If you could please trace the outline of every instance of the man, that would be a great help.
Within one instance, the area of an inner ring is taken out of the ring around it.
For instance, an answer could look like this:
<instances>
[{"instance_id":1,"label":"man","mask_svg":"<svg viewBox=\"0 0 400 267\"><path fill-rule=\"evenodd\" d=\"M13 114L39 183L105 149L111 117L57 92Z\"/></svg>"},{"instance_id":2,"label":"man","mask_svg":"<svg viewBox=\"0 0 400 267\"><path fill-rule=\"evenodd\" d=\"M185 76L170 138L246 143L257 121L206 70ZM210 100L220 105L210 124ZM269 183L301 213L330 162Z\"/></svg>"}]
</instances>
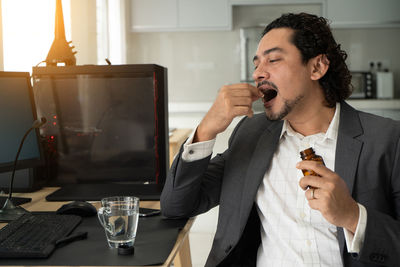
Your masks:
<instances>
[{"instance_id":1,"label":"man","mask_svg":"<svg viewBox=\"0 0 400 267\"><path fill-rule=\"evenodd\" d=\"M214 103L192 136L186 142L172 165L161 199L162 211L165 216L174 217L194 216L220 205L217 230L211 251L205 266L398 266L400 259L400 123L392 120L357 111L343 101L350 95L350 75L345 63L346 55L336 43L325 19L313 15L302 14L285 14L267 26L259 43L254 61L255 67L253 77L257 86L238 84L223 86ZM226 129L234 117L245 115L230 137L228 150L210 160L215 136ZM299 152L311 146L324 160L325 166L312 161L300 161ZM262 96L266 114L252 115L251 103ZM319 176L303 176L302 169L314 171Z\"/></svg>"}]
</instances>

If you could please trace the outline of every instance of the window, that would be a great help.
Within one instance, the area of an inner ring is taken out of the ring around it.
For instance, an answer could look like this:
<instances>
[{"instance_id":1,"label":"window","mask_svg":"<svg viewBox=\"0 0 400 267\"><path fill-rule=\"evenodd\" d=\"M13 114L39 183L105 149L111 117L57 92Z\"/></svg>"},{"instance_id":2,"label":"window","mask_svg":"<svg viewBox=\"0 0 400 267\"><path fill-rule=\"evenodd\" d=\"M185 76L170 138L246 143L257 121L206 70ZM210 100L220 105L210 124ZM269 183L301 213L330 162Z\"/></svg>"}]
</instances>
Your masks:
<instances>
[{"instance_id":1,"label":"window","mask_svg":"<svg viewBox=\"0 0 400 267\"><path fill-rule=\"evenodd\" d=\"M33 67L46 59L49 50L54 39L55 12L56 0L42 0L38 1L26 0L2 0L2 15L3 37L3 49L4 71L26 71L31 72ZM62 0L65 30L67 42L71 40L70 0Z\"/></svg>"},{"instance_id":2,"label":"window","mask_svg":"<svg viewBox=\"0 0 400 267\"><path fill-rule=\"evenodd\" d=\"M97 14L96 12L97 36L97 52L98 64L101 65L105 64L105 58L108 58L112 64L126 64L126 34L125 1L121 0L96 0Z\"/></svg>"}]
</instances>

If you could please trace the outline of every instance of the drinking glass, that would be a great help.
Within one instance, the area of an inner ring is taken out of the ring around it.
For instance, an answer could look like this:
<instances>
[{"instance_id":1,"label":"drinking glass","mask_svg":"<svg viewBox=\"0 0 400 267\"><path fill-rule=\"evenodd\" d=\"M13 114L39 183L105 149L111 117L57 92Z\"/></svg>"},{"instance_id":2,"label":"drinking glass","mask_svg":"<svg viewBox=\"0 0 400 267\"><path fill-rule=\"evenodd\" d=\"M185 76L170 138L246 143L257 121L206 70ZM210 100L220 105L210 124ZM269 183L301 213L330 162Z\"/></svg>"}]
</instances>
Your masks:
<instances>
[{"instance_id":1,"label":"drinking glass","mask_svg":"<svg viewBox=\"0 0 400 267\"><path fill-rule=\"evenodd\" d=\"M109 197L101 199L101 207L98 211L98 217L100 222L105 230L108 243L111 248L126 247L133 247L135 240L138 223L139 211L139 198L130 196L116 196L114 197Z\"/></svg>"}]
</instances>

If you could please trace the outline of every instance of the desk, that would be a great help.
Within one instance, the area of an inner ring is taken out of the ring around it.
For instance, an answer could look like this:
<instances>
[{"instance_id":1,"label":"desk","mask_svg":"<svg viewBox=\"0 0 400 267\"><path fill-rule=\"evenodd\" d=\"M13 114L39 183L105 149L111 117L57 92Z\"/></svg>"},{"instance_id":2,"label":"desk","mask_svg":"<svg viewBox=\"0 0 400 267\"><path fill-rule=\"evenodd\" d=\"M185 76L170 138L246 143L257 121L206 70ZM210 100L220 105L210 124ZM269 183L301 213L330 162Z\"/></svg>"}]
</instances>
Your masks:
<instances>
[{"instance_id":1,"label":"desk","mask_svg":"<svg viewBox=\"0 0 400 267\"><path fill-rule=\"evenodd\" d=\"M179 266L184 267L191 266L190 249L188 245L188 233L193 223L194 219L189 219L185 226L180 232L178 236L177 240L169 256L163 265L157 265L166 267L174 263L174 266ZM46 196L59 188L53 187L46 187L36 192L30 193L15 193L15 196L29 197L32 198L32 201L21 206L30 211L52 211L56 210L67 202L47 202L45 199ZM153 208L157 209L161 206L158 201L141 201L139 206L146 208ZM100 206L100 202L92 202L98 209ZM4 227L5 223L0 223L0 227ZM106 242L104 245L107 246Z\"/></svg>"},{"instance_id":2,"label":"desk","mask_svg":"<svg viewBox=\"0 0 400 267\"><path fill-rule=\"evenodd\" d=\"M183 143L188 137L189 135L192 131L192 129L177 129L173 131L172 134L169 138L169 161L170 165L172 164L174 157L179 151L180 148Z\"/></svg>"},{"instance_id":3,"label":"desk","mask_svg":"<svg viewBox=\"0 0 400 267\"><path fill-rule=\"evenodd\" d=\"M157 265L165 267L170 266L173 262L175 267L192 267L188 234L188 233L194 221L194 218L188 220L184 228L180 232L176 242L169 256L163 265ZM30 193L14 193L13 196L27 197L32 198L31 202L21 205L26 209L30 211L54 211L67 202L46 202L45 197L58 189L55 187L46 187L36 192ZM170 164L172 164L173 158L178 151L183 142L184 142L192 130L190 129L175 129L169 139L169 152ZM160 205L159 201L141 201L140 206L146 208L160 209ZM100 205L98 201L93 203L98 209ZM0 228L2 228L6 223L0 223Z\"/></svg>"}]
</instances>

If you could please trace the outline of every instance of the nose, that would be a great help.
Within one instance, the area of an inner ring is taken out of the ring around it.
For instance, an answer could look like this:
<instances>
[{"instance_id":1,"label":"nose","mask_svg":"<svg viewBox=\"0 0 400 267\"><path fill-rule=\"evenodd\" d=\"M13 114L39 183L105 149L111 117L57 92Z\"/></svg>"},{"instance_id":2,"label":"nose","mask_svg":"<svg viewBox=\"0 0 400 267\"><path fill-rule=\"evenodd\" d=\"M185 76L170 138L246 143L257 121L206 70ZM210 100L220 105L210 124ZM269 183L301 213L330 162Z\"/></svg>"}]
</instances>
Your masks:
<instances>
[{"instance_id":1,"label":"nose","mask_svg":"<svg viewBox=\"0 0 400 267\"><path fill-rule=\"evenodd\" d=\"M258 82L267 79L269 79L270 75L260 64L254 71L252 76L255 82Z\"/></svg>"}]
</instances>

